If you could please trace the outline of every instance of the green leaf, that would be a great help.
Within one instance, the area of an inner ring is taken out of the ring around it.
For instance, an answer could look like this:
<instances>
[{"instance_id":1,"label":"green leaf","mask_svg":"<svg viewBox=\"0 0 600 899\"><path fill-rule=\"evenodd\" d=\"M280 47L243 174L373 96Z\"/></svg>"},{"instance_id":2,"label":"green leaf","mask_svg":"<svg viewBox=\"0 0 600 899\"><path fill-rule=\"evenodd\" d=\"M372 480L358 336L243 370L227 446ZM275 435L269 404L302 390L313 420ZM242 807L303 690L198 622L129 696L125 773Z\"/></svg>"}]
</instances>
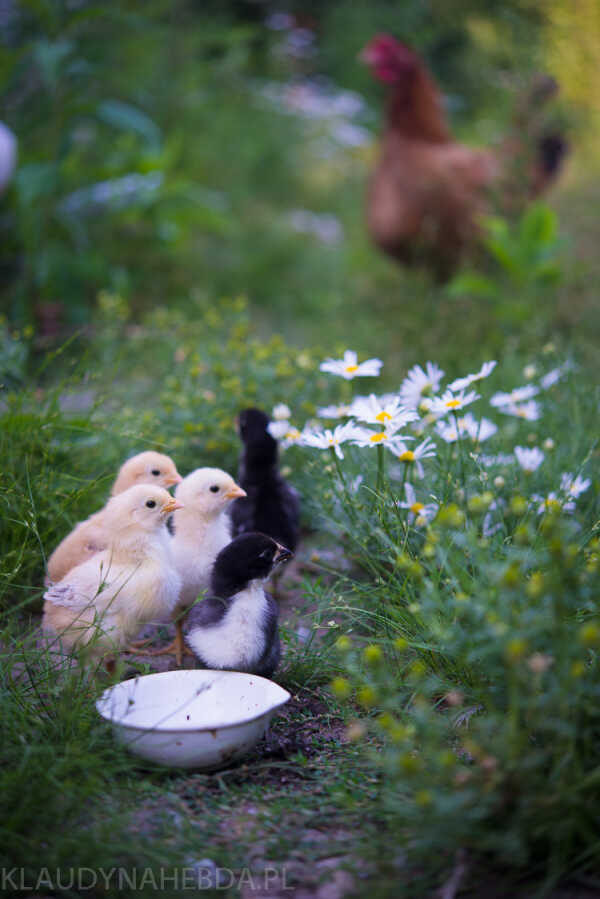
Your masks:
<instances>
[{"instance_id":1,"label":"green leaf","mask_svg":"<svg viewBox=\"0 0 600 899\"><path fill-rule=\"evenodd\" d=\"M456 276L451 282L448 287L448 295L451 297L458 297L466 295L477 296L489 298L496 296L497 292L496 286L492 280L476 272L463 272Z\"/></svg>"},{"instance_id":2,"label":"green leaf","mask_svg":"<svg viewBox=\"0 0 600 899\"><path fill-rule=\"evenodd\" d=\"M154 150L160 150L162 137L160 129L148 115L136 107L117 100L107 100L100 103L97 109L97 114L99 118L108 124L123 131L134 131L146 140L149 146Z\"/></svg>"},{"instance_id":3,"label":"green leaf","mask_svg":"<svg viewBox=\"0 0 600 899\"><path fill-rule=\"evenodd\" d=\"M542 204L534 204L526 213L521 220L520 231L520 238L532 246L548 245L556 240L557 230L557 218L554 212L548 207Z\"/></svg>"}]
</instances>

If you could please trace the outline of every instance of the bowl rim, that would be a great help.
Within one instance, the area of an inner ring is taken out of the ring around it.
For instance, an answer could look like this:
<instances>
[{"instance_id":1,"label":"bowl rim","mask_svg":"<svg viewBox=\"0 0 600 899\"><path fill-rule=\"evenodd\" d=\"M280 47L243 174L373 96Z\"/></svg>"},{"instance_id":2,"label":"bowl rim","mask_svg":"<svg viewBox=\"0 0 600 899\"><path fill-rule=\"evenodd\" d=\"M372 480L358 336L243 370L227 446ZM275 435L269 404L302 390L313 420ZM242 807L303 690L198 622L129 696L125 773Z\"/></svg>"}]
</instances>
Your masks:
<instances>
[{"instance_id":1,"label":"bowl rim","mask_svg":"<svg viewBox=\"0 0 600 899\"><path fill-rule=\"evenodd\" d=\"M228 729L251 723L274 711L288 702L291 697L290 693L274 681L264 677L246 672L233 671L221 669L176 669L175 671L157 672L123 680L104 690L95 703L96 710L103 719L115 726L119 726L129 730L136 730L151 733L163 734L172 733L200 733ZM156 678L175 674L179 672L191 673L238 674L254 678L275 686L286 695L282 699L261 713L234 722L202 727L175 727L145 726L128 723L121 719L110 717L101 711L100 705L112 690L130 681L138 681L149 678Z\"/></svg>"}]
</instances>

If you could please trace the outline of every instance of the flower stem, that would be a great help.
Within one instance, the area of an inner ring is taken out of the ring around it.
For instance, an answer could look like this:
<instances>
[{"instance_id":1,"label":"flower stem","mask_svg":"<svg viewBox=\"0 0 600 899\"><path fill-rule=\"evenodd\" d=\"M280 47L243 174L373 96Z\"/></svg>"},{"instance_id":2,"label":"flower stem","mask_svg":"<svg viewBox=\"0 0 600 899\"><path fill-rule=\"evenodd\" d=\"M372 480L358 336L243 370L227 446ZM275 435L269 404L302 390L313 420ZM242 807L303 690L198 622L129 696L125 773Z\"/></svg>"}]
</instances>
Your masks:
<instances>
[{"instance_id":1,"label":"flower stem","mask_svg":"<svg viewBox=\"0 0 600 899\"><path fill-rule=\"evenodd\" d=\"M376 490L380 495L383 491L385 475L385 465L384 448L381 444L376 447L377 455L377 473Z\"/></svg>"},{"instance_id":2,"label":"flower stem","mask_svg":"<svg viewBox=\"0 0 600 899\"><path fill-rule=\"evenodd\" d=\"M334 447L333 446L328 448L332 457L336 470L338 476L344 492L348 513L354 522L356 519L356 514L353 507L352 498L350 494L344 474Z\"/></svg>"}]
</instances>

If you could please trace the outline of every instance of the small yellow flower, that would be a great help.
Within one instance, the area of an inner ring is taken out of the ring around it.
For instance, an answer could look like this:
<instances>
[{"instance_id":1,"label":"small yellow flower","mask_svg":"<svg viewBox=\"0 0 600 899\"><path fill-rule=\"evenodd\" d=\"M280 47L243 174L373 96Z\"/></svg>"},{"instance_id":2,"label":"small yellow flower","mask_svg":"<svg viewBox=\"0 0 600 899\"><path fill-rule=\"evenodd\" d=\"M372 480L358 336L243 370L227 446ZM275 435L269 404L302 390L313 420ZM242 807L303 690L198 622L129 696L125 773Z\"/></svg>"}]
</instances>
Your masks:
<instances>
[{"instance_id":1,"label":"small yellow flower","mask_svg":"<svg viewBox=\"0 0 600 899\"><path fill-rule=\"evenodd\" d=\"M377 699L377 694L374 688L368 685L361 688L357 691L357 699L359 703L367 708L372 707L375 703Z\"/></svg>"},{"instance_id":2,"label":"small yellow flower","mask_svg":"<svg viewBox=\"0 0 600 899\"><path fill-rule=\"evenodd\" d=\"M348 680L342 677L335 677L331 683L330 687L335 696L341 699L345 699L349 697L351 693L351 686Z\"/></svg>"},{"instance_id":3,"label":"small yellow flower","mask_svg":"<svg viewBox=\"0 0 600 899\"><path fill-rule=\"evenodd\" d=\"M519 586L522 576L520 567L517 562L513 562L508 565L502 577L502 583L507 587L514 589Z\"/></svg>"},{"instance_id":4,"label":"small yellow flower","mask_svg":"<svg viewBox=\"0 0 600 899\"><path fill-rule=\"evenodd\" d=\"M416 773L420 770L421 766L420 760L414 755L408 752L400 755L398 759L398 763L401 770L406 774L412 774Z\"/></svg>"},{"instance_id":5,"label":"small yellow flower","mask_svg":"<svg viewBox=\"0 0 600 899\"><path fill-rule=\"evenodd\" d=\"M587 647L593 647L600 644L600 628L596 622L590 621L582 626L579 631L579 639L582 644Z\"/></svg>"},{"instance_id":6,"label":"small yellow flower","mask_svg":"<svg viewBox=\"0 0 600 899\"><path fill-rule=\"evenodd\" d=\"M352 643L349 637L345 635L338 638L335 644L336 648L341 652L345 652L351 649Z\"/></svg>"},{"instance_id":7,"label":"small yellow flower","mask_svg":"<svg viewBox=\"0 0 600 899\"><path fill-rule=\"evenodd\" d=\"M523 658L527 650L527 644L525 640L521 638L514 638L507 643L505 650L505 655L508 662L516 662Z\"/></svg>"},{"instance_id":8,"label":"small yellow flower","mask_svg":"<svg viewBox=\"0 0 600 899\"><path fill-rule=\"evenodd\" d=\"M380 647L375 645L370 645L364 648L363 657L365 662L370 665L375 665L382 661L383 657L382 651Z\"/></svg>"},{"instance_id":9,"label":"small yellow flower","mask_svg":"<svg viewBox=\"0 0 600 899\"><path fill-rule=\"evenodd\" d=\"M543 594L545 587L545 579L543 573L539 571L535 571L531 575L526 588L528 596L529 596L533 599L537 599Z\"/></svg>"},{"instance_id":10,"label":"small yellow flower","mask_svg":"<svg viewBox=\"0 0 600 899\"><path fill-rule=\"evenodd\" d=\"M427 669L425 663L417 659L410 667L410 673L412 678L416 680L422 678L426 672Z\"/></svg>"},{"instance_id":11,"label":"small yellow flower","mask_svg":"<svg viewBox=\"0 0 600 899\"><path fill-rule=\"evenodd\" d=\"M514 515L519 516L523 515L527 510L528 505L526 499L519 495L517 495L512 497L510 505L511 511Z\"/></svg>"},{"instance_id":12,"label":"small yellow flower","mask_svg":"<svg viewBox=\"0 0 600 899\"><path fill-rule=\"evenodd\" d=\"M408 647L408 643L406 639L402 637L399 637L394 640L394 644L395 649L401 652L405 651Z\"/></svg>"}]
</instances>

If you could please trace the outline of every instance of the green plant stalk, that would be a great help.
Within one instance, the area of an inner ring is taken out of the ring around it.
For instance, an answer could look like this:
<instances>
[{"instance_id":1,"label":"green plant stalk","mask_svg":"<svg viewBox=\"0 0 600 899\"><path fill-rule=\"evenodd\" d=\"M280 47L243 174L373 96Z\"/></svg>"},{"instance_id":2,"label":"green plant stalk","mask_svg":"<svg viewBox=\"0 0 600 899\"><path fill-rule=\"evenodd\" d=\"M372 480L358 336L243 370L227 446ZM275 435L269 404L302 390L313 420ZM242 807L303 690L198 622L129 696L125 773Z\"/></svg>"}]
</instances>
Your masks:
<instances>
[{"instance_id":1,"label":"green plant stalk","mask_svg":"<svg viewBox=\"0 0 600 899\"><path fill-rule=\"evenodd\" d=\"M384 455L385 451L383 445L379 444L376 448L377 454L377 472L376 489L378 494L382 494L385 480L385 459Z\"/></svg>"},{"instance_id":2,"label":"green plant stalk","mask_svg":"<svg viewBox=\"0 0 600 899\"><path fill-rule=\"evenodd\" d=\"M347 483L344 474L334 447L329 447L329 451L331 455L341 484L343 489L346 502L346 510L354 523L356 520L356 513L354 509L351 495L348 489Z\"/></svg>"}]
</instances>

